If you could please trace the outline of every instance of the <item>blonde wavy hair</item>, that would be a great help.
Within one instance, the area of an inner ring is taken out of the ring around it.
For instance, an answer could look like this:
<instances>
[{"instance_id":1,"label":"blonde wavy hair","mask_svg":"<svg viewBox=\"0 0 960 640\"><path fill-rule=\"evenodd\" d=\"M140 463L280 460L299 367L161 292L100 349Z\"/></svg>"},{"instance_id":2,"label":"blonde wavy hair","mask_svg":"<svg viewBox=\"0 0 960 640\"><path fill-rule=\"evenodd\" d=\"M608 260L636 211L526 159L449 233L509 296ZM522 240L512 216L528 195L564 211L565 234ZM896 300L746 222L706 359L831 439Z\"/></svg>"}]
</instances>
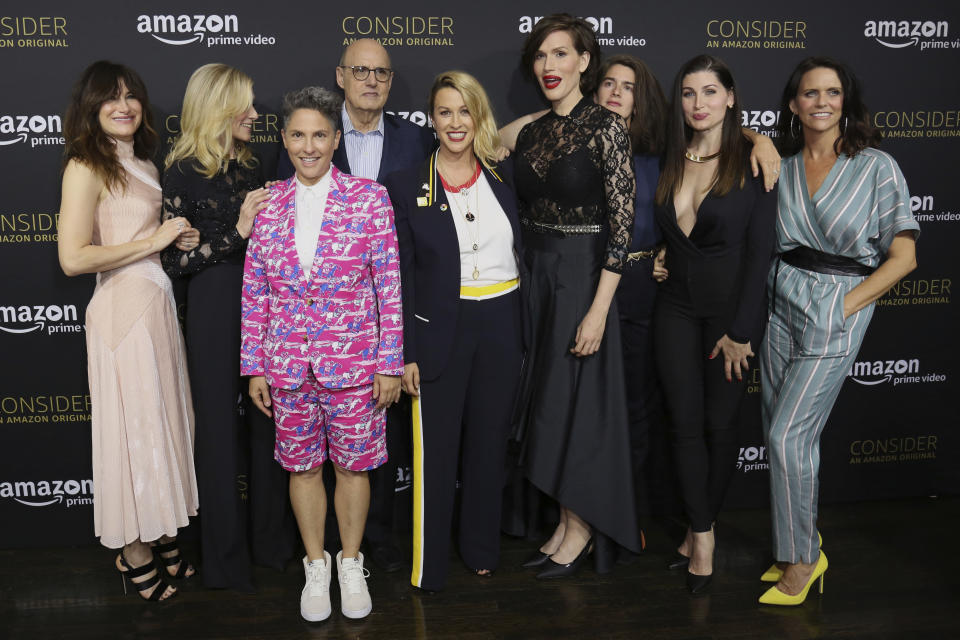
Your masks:
<instances>
[{"instance_id":1,"label":"blonde wavy hair","mask_svg":"<svg viewBox=\"0 0 960 640\"><path fill-rule=\"evenodd\" d=\"M245 167L252 168L258 161L244 143L235 141L232 134L233 121L252 106L253 82L248 75L238 69L219 63L210 63L197 68L189 79L184 96L180 120L181 130L165 159L165 167L169 168L176 162L190 158L199 165L198 171L209 179L225 168L233 150L239 163Z\"/></svg>"},{"instance_id":2,"label":"blonde wavy hair","mask_svg":"<svg viewBox=\"0 0 960 640\"><path fill-rule=\"evenodd\" d=\"M429 107L431 116L434 110L436 94L443 88L452 88L459 92L474 122L475 130L473 149L476 156L489 170L497 163L497 153L501 143L489 98L479 81L471 75L463 71L451 70L437 75L430 92Z\"/></svg>"}]
</instances>

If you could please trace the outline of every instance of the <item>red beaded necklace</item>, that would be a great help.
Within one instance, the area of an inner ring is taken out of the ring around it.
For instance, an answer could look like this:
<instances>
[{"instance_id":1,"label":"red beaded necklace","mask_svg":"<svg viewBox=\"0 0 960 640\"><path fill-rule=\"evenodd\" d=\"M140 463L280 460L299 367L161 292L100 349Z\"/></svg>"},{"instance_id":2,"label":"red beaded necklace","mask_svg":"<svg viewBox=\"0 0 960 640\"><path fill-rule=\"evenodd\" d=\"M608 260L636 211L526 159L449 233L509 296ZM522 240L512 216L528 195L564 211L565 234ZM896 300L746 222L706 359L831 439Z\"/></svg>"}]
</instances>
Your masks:
<instances>
[{"instance_id":1,"label":"red beaded necklace","mask_svg":"<svg viewBox=\"0 0 960 640\"><path fill-rule=\"evenodd\" d=\"M475 172L472 177L466 182L460 185L450 185L438 171L443 188L448 192L457 193L474 185L482 172L481 164L477 160Z\"/></svg>"}]
</instances>

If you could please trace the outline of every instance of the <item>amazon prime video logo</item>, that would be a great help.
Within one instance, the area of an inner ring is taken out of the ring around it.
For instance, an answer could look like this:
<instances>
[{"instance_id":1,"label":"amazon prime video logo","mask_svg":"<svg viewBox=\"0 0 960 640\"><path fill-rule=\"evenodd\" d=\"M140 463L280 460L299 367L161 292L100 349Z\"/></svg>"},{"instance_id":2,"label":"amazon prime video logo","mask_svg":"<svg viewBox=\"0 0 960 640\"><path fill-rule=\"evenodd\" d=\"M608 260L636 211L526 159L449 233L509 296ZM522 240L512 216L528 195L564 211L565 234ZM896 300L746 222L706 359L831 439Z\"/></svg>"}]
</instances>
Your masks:
<instances>
[{"instance_id":1,"label":"amazon prime video logo","mask_svg":"<svg viewBox=\"0 0 960 640\"><path fill-rule=\"evenodd\" d=\"M79 505L93 505L93 479L71 480L57 480L0 482L0 498L10 498L23 505L30 507L44 507L56 504L64 504L67 508Z\"/></svg>"},{"instance_id":2,"label":"amazon prime video logo","mask_svg":"<svg viewBox=\"0 0 960 640\"><path fill-rule=\"evenodd\" d=\"M142 34L148 34L164 44L179 46L200 43L207 47L222 46L267 46L276 44L276 37L267 35L250 33L245 35L240 34L238 17L234 15L183 14L179 15L141 15L137 17L137 31Z\"/></svg>"},{"instance_id":3,"label":"amazon prime video logo","mask_svg":"<svg viewBox=\"0 0 960 640\"><path fill-rule=\"evenodd\" d=\"M944 374L929 372L922 373L918 358L908 359L864 361L854 363L847 375L851 379L858 384L866 386L875 386L889 383L895 386L906 384L929 383L943 382L948 377Z\"/></svg>"},{"instance_id":4,"label":"amazon prime video logo","mask_svg":"<svg viewBox=\"0 0 960 640\"><path fill-rule=\"evenodd\" d=\"M864 36L871 39L888 48L898 49L916 46L921 50L936 49L953 49L960 48L960 39L949 41L949 23L944 20L939 21L925 20L867 20L864 27Z\"/></svg>"},{"instance_id":5,"label":"amazon prime video logo","mask_svg":"<svg viewBox=\"0 0 960 640\"><path fill-rule=\"evenodd\" d=\"M23 334L36 332L49 335L57 333L79 333L83 332L83 325L78 322L78 312L75 305L44 305L0 305L0 332L12 334Z\"/></svg>"},{"instance_id":6,"label":"amazon prime video logo","mask_svg":"<svg viewBox=\"0 0 960 640\"><path fill-rule=\"evenodd\" d=\"M30 147L57 145L64 145L64 139L62 135L62 122L59 115L1 115L0 120L0 147L24 143L28 143Z\"/></svg>"},{"instance_id":7,"label":"amazon prime video logo","mask_svg":"<svg viewBox=\"0 0 960 640\"><path fill-rule=\"evenodd\" d=\"M761 445L757 446L741 447L736 466L737 469L745 473L760 470L769 470L769 465L767 453L765 446Z\"/></svg>"}]
</instances>

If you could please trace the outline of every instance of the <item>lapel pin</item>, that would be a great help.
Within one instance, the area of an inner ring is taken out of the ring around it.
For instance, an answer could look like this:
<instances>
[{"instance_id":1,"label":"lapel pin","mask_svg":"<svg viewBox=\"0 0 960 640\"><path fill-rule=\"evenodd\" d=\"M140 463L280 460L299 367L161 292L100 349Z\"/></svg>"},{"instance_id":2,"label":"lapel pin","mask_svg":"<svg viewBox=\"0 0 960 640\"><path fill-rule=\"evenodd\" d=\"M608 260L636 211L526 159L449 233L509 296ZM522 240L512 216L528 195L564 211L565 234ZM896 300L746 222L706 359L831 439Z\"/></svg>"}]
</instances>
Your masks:
<instances>
[{"instance_id":1,"label":"lapel pin","mask_svg":"<svg viewBox=\"0 0 960 640\"><path fill-rule=\"evenodd\" d=\"M447 208L447 204L440 204L440 210L442 211L446 211L448 207Z\"/></svg>"}]
</instances>

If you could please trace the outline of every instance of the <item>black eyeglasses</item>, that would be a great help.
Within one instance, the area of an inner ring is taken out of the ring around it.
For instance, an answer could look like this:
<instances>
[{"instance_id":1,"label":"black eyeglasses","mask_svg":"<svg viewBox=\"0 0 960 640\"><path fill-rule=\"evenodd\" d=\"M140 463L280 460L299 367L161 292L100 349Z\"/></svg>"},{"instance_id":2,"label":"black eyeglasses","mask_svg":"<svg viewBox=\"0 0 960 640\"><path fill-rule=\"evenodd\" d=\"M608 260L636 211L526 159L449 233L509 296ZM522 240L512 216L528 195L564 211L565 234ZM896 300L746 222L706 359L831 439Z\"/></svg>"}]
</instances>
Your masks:
<instances>
[{"instance_id":1,"label":"black eyeglasses","mask_svg":"<svg viewBox=\"0 0 960 640\"><path fill-rule=\"evenodd\" d=\"M359 81L365 81L373 70L375 78L378 82L385 82L389 80L393 72L391 68L378 67L372 69L366 66L360 66L338 65L343 69L347 69L351 70L353 77Z\"/></svg>"}]
</instances>

